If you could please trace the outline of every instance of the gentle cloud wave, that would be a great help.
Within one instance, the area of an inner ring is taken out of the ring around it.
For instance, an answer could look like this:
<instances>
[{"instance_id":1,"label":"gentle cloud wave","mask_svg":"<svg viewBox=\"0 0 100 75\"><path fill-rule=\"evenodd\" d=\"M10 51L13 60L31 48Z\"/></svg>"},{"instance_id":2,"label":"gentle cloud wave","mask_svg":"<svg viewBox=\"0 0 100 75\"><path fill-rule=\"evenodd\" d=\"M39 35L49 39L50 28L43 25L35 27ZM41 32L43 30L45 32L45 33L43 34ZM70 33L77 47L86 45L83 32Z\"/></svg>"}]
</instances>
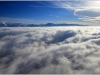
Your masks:
<instances>
[{"instance_id":1,"label":"gentle cloud wave","mask_svg":"<svg viewBox=\"0 0 100 75\"><path fill-rule=\"evenodd\" d=\"M36 27L32 28L28 27L19 28L21 27L13 28L5 27L7 28L0 28L0 73L6 73L10 74L14 73L19 74L24 74L28 73L39 74L77 74L100 74L100 32L99 33L100 29L99 27L40 27Z\"/></svg>"}]
</instances>

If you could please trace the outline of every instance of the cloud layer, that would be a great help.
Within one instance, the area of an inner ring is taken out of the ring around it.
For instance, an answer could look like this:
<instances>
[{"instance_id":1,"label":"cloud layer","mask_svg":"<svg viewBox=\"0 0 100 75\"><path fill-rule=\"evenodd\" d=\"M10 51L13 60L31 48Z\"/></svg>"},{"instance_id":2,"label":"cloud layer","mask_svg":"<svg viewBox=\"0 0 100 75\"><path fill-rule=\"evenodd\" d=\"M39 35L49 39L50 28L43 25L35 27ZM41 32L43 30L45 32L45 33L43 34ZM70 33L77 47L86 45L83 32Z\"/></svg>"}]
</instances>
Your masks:
<instances>
[{"instance_id":1,"label":"cloud layer","mask_svg":"<svg viewBox=\"0 0 100 75\"><path fill-rule=\"evenodd\" d=\"M39 73L40 74L71 74L69 73L74 74L100 74L100 32L99 33L100 29L99 27L41 27L43 28L37 27L33 28L27 27L19 28L21 27L15 28L11 28L5 27L7 28L0 28L0 73L4 73L13 74L11 73L22 74L31 73L35 74Z\"/></svg>"}]
</instances>

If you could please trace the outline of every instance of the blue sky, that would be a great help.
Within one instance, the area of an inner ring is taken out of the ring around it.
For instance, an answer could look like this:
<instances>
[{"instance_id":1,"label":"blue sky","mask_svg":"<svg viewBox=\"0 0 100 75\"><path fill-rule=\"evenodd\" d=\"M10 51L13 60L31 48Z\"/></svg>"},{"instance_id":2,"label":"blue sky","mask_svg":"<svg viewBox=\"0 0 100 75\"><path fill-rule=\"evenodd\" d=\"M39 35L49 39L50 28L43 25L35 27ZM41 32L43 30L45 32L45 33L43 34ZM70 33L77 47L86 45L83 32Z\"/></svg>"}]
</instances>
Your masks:
<instances>
[{"instance_id":1,"label":"blue sky","mask_svg":"<svg viewBox=\"0 0 100 75\"><path fill-rule=\"evenodd\" d=\"M19 23L19 22L22 23L28 23L41 24L50 22L55 23L69 23L90 24L100 24L98 23L100 14L99 11L96 10L99 6L100 2L98 2L94 1L96 2L83 1L85 2L81 1L0 1L0 22L4 22ZM99 4L93 4L96 3L94 2L99 3ZM93 12L93 6L94 8L95 6L94 10L95 9ZM98 15L95 15L96 14ZM94 23L91 23L92 22Z\"/></svg>"}]
</instances>

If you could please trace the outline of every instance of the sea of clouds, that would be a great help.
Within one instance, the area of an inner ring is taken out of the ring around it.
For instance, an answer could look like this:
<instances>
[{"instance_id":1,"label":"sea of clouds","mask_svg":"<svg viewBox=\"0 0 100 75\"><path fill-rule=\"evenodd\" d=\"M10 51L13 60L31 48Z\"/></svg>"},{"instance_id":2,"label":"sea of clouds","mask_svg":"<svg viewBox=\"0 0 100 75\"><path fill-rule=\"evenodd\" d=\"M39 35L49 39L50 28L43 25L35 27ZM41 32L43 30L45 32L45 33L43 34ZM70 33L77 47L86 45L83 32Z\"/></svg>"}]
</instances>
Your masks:
<instances>
[{"instance_id":1,"label":"sea of clouds","mask_svg":"<svg viewBox=\"0 0 100 75\"><path fill-rule=\"evenodd\" d=\"M9 27L1 27L0 30L0 73L3 74L3 73L10 74L14 74L12 73L19 74L38 74L36 73L41 74L100 74L100 27L93 27L87 26L89 27L15 27L17 28Z\"/></svg>"}]
</instances>

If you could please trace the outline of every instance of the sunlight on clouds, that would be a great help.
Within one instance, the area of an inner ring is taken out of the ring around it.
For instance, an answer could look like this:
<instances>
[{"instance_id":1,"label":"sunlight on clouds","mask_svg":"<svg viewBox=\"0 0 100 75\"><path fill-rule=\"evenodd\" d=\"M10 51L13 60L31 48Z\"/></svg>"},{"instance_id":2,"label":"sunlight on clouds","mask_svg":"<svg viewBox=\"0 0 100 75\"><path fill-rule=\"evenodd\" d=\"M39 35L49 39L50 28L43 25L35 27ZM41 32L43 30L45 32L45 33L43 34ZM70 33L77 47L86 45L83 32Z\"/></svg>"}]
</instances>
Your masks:
<instances>
[{"instance_id":1,"label":"sunlight on clouds","mask_svg":"<svg viewBox=\"0 0 100 75\"><path fill-rule=\"evenodd\" d=\"M88 26L90 27L37 27L33 28L29 27L16 27L18 28L4 27L0 28L0 73L3 74L3 73L8 74L13 74L11 73L18 74L60 74L100 74L100 28L98 27L92 27Z\"/></svg>"},{"instance_id":2,"label":"sunlight on clouds","mask_svg":"<svg viewBox=\"0 0 100 75\"><path fill-rule=\"evenodd\" d=\"M100 1L88 1L90 0L86 1L82 1L84 0L79 1L75 0L76 1L65 1L53 2L54 5L59 7L62 8L69 10L74 10L74 15L81 17L79 19L83 20L84 21L92 21L90 22L94 21L92 22L96 21L96 22L100 20L99 16L100 18ZM88 18L87 19L87 17L88 17Z\"/></svg>"},{"instance_id":3,"label":"sunlight on clouds","mask_svg":"<svg viewBox=\"0 0 100 75\"><path fill-rule=\"evenodd\" d=\"M78 18L84 21L89 21L93 22L100 21L100 16L98 17L92 17L84 16L86 17Z\"/></svg>"}]
</instances>

